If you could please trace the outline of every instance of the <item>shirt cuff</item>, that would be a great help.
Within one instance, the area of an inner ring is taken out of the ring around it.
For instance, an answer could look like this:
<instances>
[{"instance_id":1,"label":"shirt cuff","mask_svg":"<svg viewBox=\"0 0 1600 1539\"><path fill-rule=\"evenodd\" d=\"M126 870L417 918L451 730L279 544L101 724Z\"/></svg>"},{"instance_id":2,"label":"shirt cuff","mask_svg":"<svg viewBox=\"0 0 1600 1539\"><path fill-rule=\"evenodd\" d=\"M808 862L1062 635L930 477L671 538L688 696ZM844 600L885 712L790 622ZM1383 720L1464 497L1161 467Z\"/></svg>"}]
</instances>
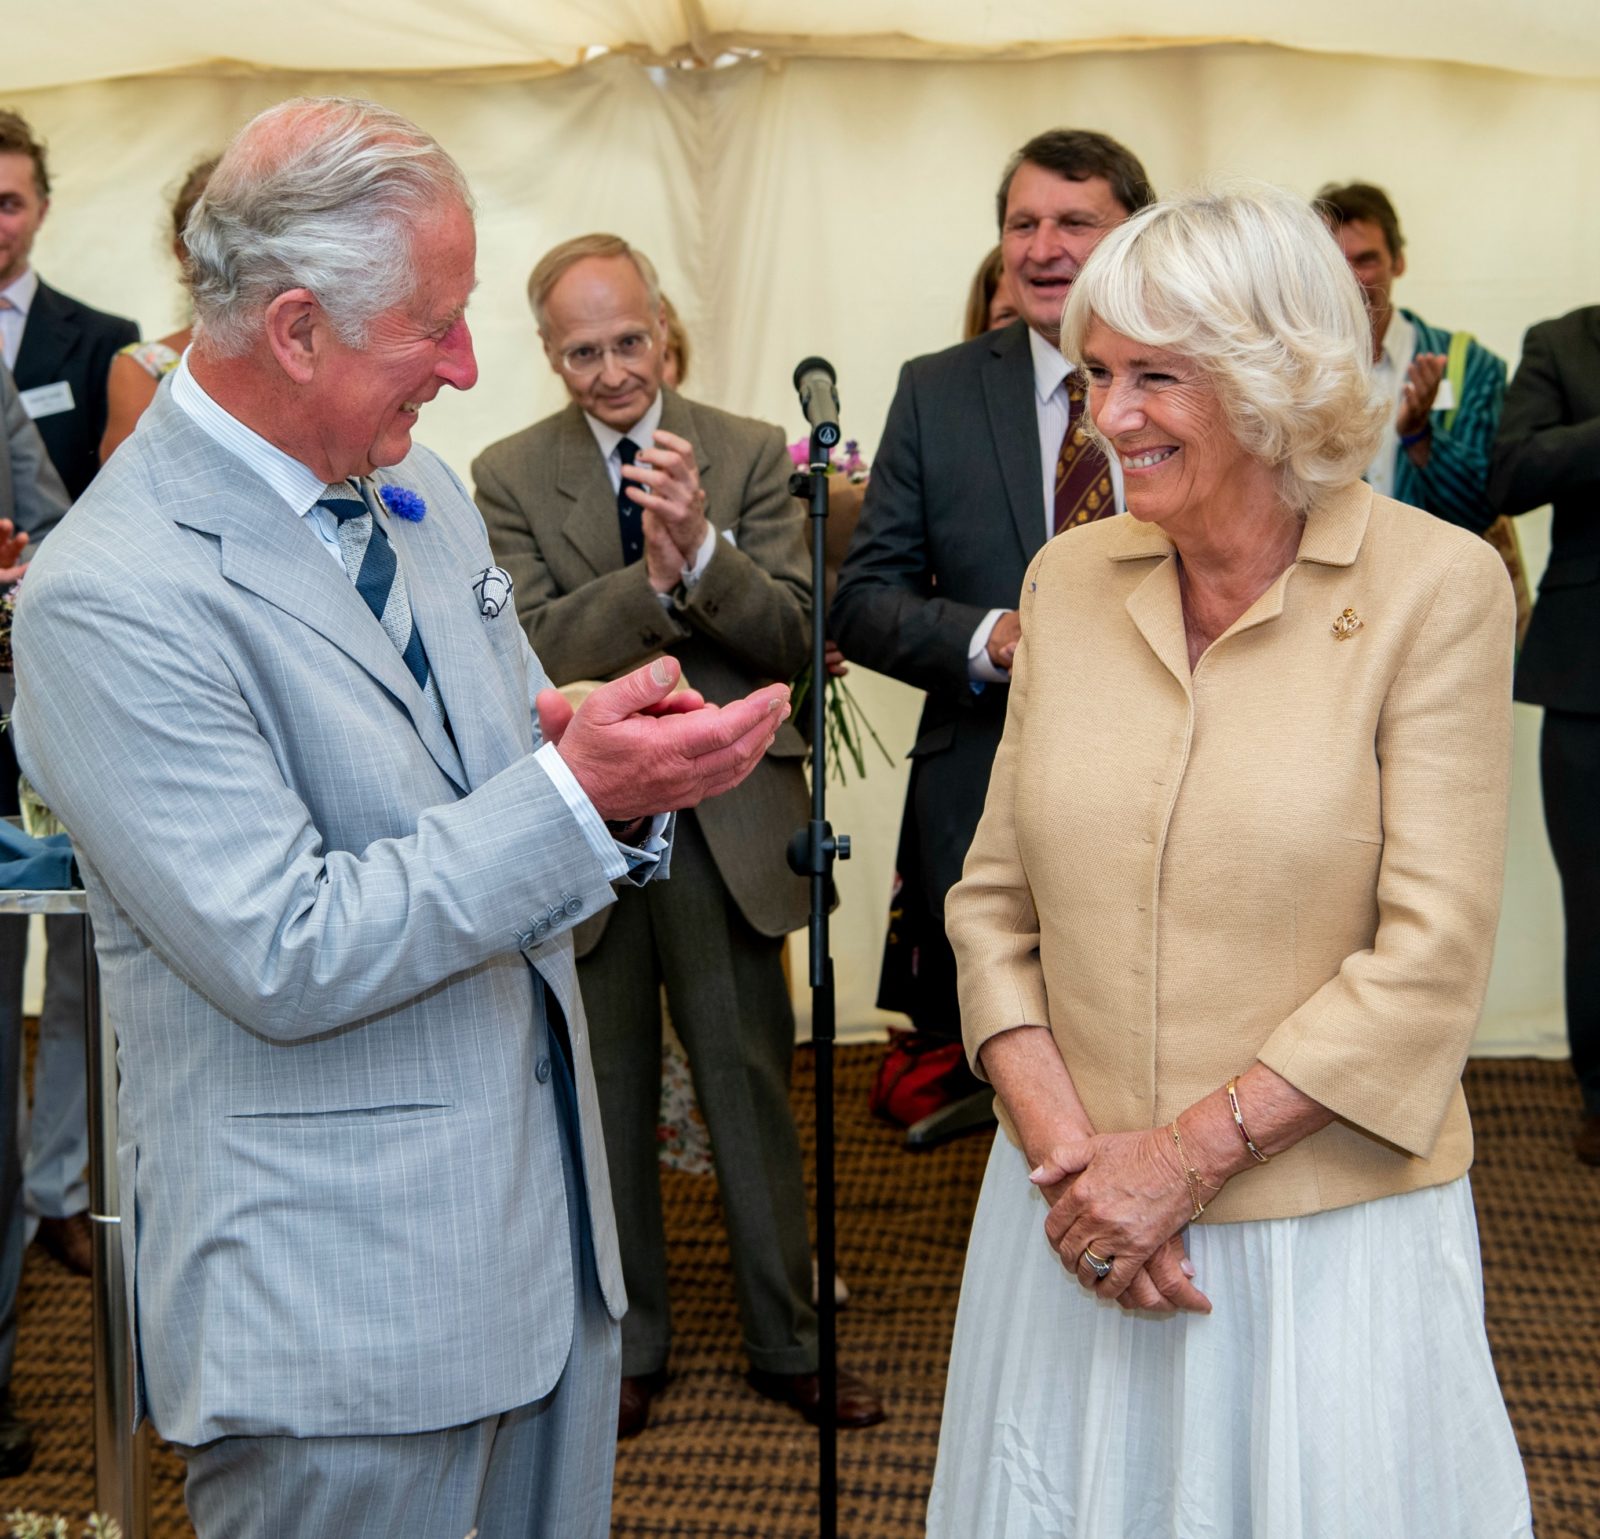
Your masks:
<instances>
[{"instance_id":1,"label":"shirt cuff","mask_svg":"<svg viewBox=\"0 0 1600 1539\"><path fill-rule=\"evenodd\" d=\"M554 743L544 743L533 756L551 779L600 864L606 879L613 882L627 877L633 868L625 853L627 847L621 846L613 839L600 815L560 755ZM649 863L654 864L660 855L652 853ZM660 832L653 825L652 833Z\"/></svg>"},{"instance_id":2,"label":"shirt cuff","mask_svg":"<svg viewBox=\"0 0 1600 1539\"><path fill-rule=\"evenodd\" d=\"M988 654L987 644L994 627L1001 616L1009 611L1001 609L992 609L975 630L969 644L967 661L969 679L978 683L1009 683L1010 672L996 666Z\"/></svg>"},{"instance_id":3,"label":"shirt cuff","mask_svg":"<svg viewBox=\"0 0 1600 1539\"><path fill-rule=\"evenodd\" d=\"M692 589L704 574L710 562L715 549L717 531L708 521L706 533L691 562L685 567L680 580L686 589Z\"/></svg>"},{"instance_id":4,"label":"shirt cuff","mask_svg":"<svg viewBox=\"0 0 1600 1539\"><path fill-rule=\"evenodd\" d=\"M681 603L694 588L706 571L715 550L717 531L708 523L707 532L690 563L683 568L678 582L673 589L656 595L663 609L670 610Z\"/></svg>"}]
</instances>

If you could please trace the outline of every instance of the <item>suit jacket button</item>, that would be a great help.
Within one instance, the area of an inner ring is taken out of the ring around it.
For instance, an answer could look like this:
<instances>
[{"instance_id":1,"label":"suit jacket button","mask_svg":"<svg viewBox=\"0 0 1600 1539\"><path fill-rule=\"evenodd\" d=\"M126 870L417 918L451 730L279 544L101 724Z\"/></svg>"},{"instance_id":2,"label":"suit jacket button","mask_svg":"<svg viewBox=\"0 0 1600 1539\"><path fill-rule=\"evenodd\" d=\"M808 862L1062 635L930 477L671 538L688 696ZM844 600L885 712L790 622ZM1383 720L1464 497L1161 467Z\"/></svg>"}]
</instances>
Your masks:
<instances>
[{"instance_id":1,"label":"suit jacket button","mask_svg":"<svg viewBox=\"0 0 1600 1539\"><path fill-rule=\"evenodd\" d=\"M551 1066L548 1057L540 1057L536 1063L535 1072L537 1081L541 1084L547 1083L551 1075Z\"/></svg>"},{"instance_id":2,"label":"suit jacket button","mask_svg":"<svg viewBox=\"0 0 1600 1539\"><path fill-rule=\"evenodd\" d=\"M542 940L549 931L550 923L548 919L540 919L533 924L531 934L535 941Z\"/></svg>"},{"instance_id":3,"label":"suit jacket button","mask_svg":"<svg viewBox=\"0 0 1600 1539\"><path fill-rule=\"evenodd\" d=\"M565 914L570 917L578 915L582 910L583 905L580 899L575 896L569 896L566 901L564 907Z\"/></svg>"}]
</instances>

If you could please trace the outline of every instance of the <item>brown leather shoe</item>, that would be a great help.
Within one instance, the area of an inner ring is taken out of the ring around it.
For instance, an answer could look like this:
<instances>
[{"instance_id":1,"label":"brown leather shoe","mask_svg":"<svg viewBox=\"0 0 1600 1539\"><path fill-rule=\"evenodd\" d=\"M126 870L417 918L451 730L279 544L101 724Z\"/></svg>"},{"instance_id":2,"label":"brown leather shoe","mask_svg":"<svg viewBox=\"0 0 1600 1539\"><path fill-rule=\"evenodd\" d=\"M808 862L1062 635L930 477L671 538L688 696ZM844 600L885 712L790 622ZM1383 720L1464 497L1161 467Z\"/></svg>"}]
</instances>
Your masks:
<instances>
[{"instance_id":1,"label":"brown leather shoe","mask_svg":"<svg viewBox=\"0 0 1600 1539\"><path fill-rule=\"evenodd\" d=\"M790 1406L815 1426L820 1419L821 1385L819 1373L784 1375L752 1369L747 1374L747 1381L760 1395ZM859 1377L841 1368L837 1372L835 1425L840 1428L862 1428L875 1425L885 1420L886 1412L880 1397Z\"/></svg>"},{"instance_id":2,"label":"brown leather shoe","mask_svg":"<svg viewBox=\"0 0 1600 1539\"><path fill-rule=\"evenodd\" d=\"M646 1375L634 1377L624 1376L621 1381L619 1400L617 1435L619 1441L632 1437L643 1431L648 1423L651 1405L654 1398L665 1386L667 1379L666 1369L662 1369Z\"/></svg>"},{"instance_id":3,"label":"brown leather shoe","mask_svg":"<svg viewBox=\"0 0 1600 1539\"><path fill-rule=\"evenodd\" d=\"M87 1214L82 1212L62 1218L41 1217L35 1239L40 1246L70 1271L86 1277L92 1275L93 1247L92 1228Z\"/></svg>"},{"instance_id":4,"label":"brown leather shoe","mask_svg":"<svg viewBox=\"0 0 1600 1539\"><path fill-rule=\"evenodd\" d=\"M1586 1115L1573 1141L1573 1146L1577 1159L1581 1162L1593 1166L1600 1166L1600 1115Z\"/></svg>"}]
</instances>

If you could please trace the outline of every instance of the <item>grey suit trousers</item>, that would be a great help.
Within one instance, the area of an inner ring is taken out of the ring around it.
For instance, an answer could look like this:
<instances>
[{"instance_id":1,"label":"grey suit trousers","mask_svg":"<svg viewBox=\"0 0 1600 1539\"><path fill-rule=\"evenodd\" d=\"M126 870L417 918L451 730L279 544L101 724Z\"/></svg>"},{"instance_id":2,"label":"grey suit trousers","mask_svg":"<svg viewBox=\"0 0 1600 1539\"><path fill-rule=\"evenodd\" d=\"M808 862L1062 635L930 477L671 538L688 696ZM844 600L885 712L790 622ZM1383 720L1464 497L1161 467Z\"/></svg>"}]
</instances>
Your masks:
<instances>
[{"instance_id":1,"label":"grey suit trousers","mask_svg":"<svg viewBox=\"0 0 1600 1539\"><path fill-rule=\"evenodd\" d=\"M619 1332L601 1297L581 1171L576 1096L564 1043L552 1032L550 1054L563 1121L562 1169L578 1290L569 1357L554 1389L541 1400L463 1426L406 1435L351 1437L226 1437L197 1448L178 1448L187 1465L185 1497L198 1539L459 1539L476 1530L477 1539L608 1539L619 1379Z\"/></svg>"},{"instance_id":2,"label":"grey suit trousers","mask_svg":"<svg viewBox=\"0 0 1600 1539\"><path fill-rule=\"evenodd\" d=\"M816 1316L811 1301L811 1258L801 1157L788 1096L795 1022L782 970L781 940L762 936L747 924L724 886L693 813L678 814L671 880L621 892L598 944L578 965L604 1127L629 1305L622 1327L622 1373L642 1377L666 1366L670 1340L670 1312L659 1172L659 1121L662 1040L660 990L664 982L673 1022L687 1052L697 1097L706 1120L730 1242L732 1265L748 1360L758 1369L787 1375L817 1368Z\"/></svg>"}]
</instances>

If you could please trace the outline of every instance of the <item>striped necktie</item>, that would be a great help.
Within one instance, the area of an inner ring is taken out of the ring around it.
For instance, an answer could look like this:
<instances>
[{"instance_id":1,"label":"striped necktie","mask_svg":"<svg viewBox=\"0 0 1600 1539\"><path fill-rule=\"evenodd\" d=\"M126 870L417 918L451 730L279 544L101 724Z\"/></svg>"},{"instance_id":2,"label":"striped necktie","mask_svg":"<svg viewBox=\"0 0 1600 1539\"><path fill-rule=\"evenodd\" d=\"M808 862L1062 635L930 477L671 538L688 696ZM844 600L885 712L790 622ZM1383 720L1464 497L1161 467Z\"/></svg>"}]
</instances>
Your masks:
<instances>
[{"instance_id":1,"label":"striped necktie","mask_svg":"<svg viewBox=\"0 0 1600 1539\"><path fill-rule=\"evenodd\" d=\"M332 513L338 523L338 545L345 570L356 589L397 650L439 720L444 721L444 711L419 632L415 628L405 580L391 544L380 522L374 518L364 482L347 481L330 485L317 505Z\"/></svg>"},{"instance_id":2,"label":"striped necktie","mask_svg":"<svg viewBox=\"0 0 1600 1539\"><path fill-rule=\"evenodd\" d=\"M1069 418L1057 460L1054 503L1054 533L1108 516L1116 512L1109 467L1105 454L1090 436L1086 423L1086 393L1082 371L1077 369L1064 380L1069 404Z\"/></svg>"}]
</instances>

